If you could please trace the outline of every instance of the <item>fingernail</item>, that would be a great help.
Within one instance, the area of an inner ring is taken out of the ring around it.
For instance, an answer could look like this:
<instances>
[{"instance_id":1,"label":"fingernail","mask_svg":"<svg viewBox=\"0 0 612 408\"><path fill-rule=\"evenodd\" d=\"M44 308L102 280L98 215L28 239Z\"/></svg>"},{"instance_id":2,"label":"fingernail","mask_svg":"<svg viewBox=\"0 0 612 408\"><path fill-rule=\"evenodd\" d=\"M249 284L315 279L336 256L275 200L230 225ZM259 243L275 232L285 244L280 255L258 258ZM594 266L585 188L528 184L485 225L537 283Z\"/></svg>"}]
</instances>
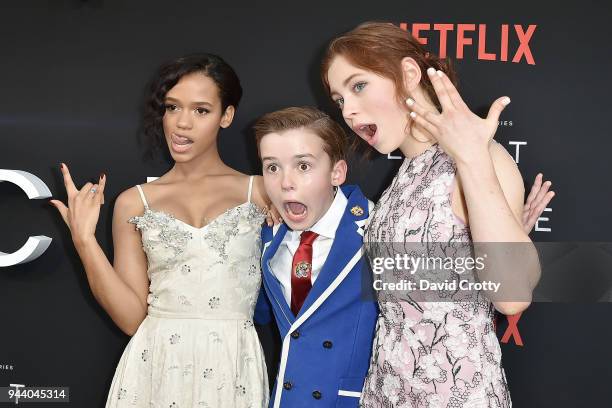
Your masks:
<instances>
[{"instance_id":1,"label":"fingernail","mask_svg":"<svg viewBox=\"0 0 612 408\"><path fill-rule=\"evenodd\" d=\"M441 77L443 76L443 72L440 70L438 70L437 73L438 76Z\"/></svg>"},{"instance_id":2,"label":"fingernail","mask_svg":"<svg viewBox=\"0 0 612 408\"><path fill-rule=\"evenodd\" d=\"M410 106L412 106L414 104L414 100L411 98L407 98L406 100L406 104Z\"/></svg>"},{"instance_id":3,"label":"fingernail","mask_svg":"<svg viewBox=\"0 0 612 408\"><path fill-rule=\"evenodd\" d=\"M60 163L60 169L63 170L64 164L65 163Z\"/></svg>"},{"instance_id":4,"label":"fingernail","mask_svg":"<svg viewBox=\"0 0 612 408\"><path fill-rule=\"evenodd\" d=\"M501 102L505 106L507 106L511 101L509 97L504 97Z\"/></svg>"},{"instance_id":5,"label":"fingernail","mask_svg":"<svg viewBox=\"0 0 612 408\"><path fill-rule=\"evenodd\" d=\"M415 112L411 112L410 115L412 118L416 118L416 113Z\"/></svg>"},{"instance_id":6,"label":"fingernail","mask_svg":"<svg viewBox=\"0 0 612 408\"><path fill-rule=\"evenodd\" d=\"M427 69L427 72L428 74L433 76L435 74L436 70L432 67L431 67Z\"/></svg>"},{"instance_id":7,"label":"fingernail","mask_svg":"<svg viewBox=\"0 0 612 408\"><path fill-rule=\"evenodd\" d=\"M101 180L105 177L105 173L101 172L103 173L100 173L99 178Z\"/></svg>"}]
</instances>

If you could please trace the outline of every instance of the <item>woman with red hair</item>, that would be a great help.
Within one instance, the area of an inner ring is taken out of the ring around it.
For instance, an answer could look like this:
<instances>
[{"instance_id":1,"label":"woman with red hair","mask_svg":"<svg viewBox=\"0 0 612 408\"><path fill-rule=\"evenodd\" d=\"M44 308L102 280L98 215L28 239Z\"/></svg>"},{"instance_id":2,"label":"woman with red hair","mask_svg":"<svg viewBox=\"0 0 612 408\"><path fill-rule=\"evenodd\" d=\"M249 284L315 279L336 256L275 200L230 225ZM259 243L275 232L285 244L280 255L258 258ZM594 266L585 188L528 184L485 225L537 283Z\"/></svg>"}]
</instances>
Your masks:
<instances>
[{"instance_id":1,"label":"woman with red hair","mask_svg":"<svg viewBox=\"0 0 612 408\"><path fill-rule=\"evenodd\" d=\"M511 315L525 310L530 304L532 290L538 282L540 271L535 250L527 234L553 193L547 192L550 182L541 188L541 175L536 178L535 190L524 209L524 186L516 164L504 148L493 140L500 114L511 101L508 97L499 98L492 105L486 119L472 113L456 90L456 76L450 63L431 54L409 33L390 23L365 23L330 42L322 64L322 80L330 96L339 108L346 123L369 146L384 155L400 149L406 159L373 210L364 234L364 242L371 260L382 243L425 245L430 253L456 254L466 247L474 249L473 243L519 243L524 264L516 268L516 254L509 256L507 251L498 251L486 260L498 277L512 277L512 296L487 297L481 290L460 296L450 292L443 301L423 301L386 292L378 292L380 311L370 368L361 397L361 405L368 407L509 407L511 402L493 322L494 310ZM530 204L536 195L542 207L530 209Z\"/></svg>"}]
</instances>

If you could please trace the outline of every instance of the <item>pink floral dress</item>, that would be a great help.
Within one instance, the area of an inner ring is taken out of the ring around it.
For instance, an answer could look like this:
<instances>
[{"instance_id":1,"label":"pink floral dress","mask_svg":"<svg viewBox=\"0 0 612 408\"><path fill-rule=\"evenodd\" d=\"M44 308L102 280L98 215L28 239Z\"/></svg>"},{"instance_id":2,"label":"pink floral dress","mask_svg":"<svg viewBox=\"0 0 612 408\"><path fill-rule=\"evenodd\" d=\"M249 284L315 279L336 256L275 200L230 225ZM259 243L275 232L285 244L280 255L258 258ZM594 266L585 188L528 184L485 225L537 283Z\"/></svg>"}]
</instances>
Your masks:
<instances>
[{"instance_id":1,"label":"pink floral dress","mask_svg":"<svg viewBox=\"0 0 612 408\"><path fill-rule=\"evenodd\" d=\"M387 291L377 293L380 310L370 367L360 401L362 407L458 407L511 407L511 401L501 360L500 346L493 327L494 308L489 300L477 292L471 299L451 296L443 301L416 301L412 298ZM459 253L472 246L469 229L451 210L451 200L456 170L455 162L435 144L416 157L405 159L391 184L384 192L374 209L364 234L364 243L370 259L378 255L384 243L423 245L428 253Z\"/></svg>"}]
</instances>

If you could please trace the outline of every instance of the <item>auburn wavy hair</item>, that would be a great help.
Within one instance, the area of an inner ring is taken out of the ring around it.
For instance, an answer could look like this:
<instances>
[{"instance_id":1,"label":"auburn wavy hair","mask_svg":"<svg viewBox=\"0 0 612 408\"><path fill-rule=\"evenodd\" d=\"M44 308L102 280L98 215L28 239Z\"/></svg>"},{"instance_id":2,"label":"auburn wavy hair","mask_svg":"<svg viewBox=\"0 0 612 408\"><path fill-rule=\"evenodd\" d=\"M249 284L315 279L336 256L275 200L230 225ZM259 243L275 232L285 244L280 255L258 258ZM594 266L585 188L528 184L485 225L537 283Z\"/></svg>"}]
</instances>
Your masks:
<instances>
[{"instance_id":1,"label":"auburn wavy hair","mask_svg":"<svg viewBox=\"0 0 612 408\"><path fill-rule=\"evenodd\" d=\"M440 111L441 106L429 77L425 72L430 67L444 72L455 86L459 86L456 72L449 57L442 59L426 50L424 46L407 31L391 23L385 22L365 22L351 30L333 39L327 46L321 65L320 73L323 85L329 96L331 92L328 77L329 69L333 61L337 56L341 56L357 67L389 79L394 83L398 102L403 105L405 100L410 96L404 85L404 78L401 64L402 58L409 57L415 60L422 72L420 85L436 108ZM355 138L352 146L352 150L360 150L371 151L370 147L360 138Z\"/></svg>"}]
</instances>

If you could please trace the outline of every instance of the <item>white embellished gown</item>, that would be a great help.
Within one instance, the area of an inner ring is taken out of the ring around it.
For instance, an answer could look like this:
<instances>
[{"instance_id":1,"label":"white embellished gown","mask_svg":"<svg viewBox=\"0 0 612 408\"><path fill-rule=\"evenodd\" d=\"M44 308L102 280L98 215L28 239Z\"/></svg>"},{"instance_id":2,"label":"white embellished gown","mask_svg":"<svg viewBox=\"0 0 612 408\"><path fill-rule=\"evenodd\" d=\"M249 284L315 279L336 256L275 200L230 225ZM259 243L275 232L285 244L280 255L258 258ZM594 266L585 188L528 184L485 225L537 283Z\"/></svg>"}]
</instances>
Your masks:
<instances>
[{"instance_id":1,"label":"white embellished gown","mask_svg":"<svg viewBox=\"0 0 612 408\"><path fill-rule=\"evenodd\" d=\"M267 372L263 353L252 319L261 283L260 264L260 229L265 217L250 199L253 177L251 175L246 202L231 208L200 229L194 227L164 212L150 209L141 188L137 186L144 204L144 215L129 219L141 233L144 250L147 256L150 287L148 298L148 314L128 344L118 364L105 407L162 407L166 408L217 407L263 407L268 405L268 387Z\"/></svg>"}]
</instances>

